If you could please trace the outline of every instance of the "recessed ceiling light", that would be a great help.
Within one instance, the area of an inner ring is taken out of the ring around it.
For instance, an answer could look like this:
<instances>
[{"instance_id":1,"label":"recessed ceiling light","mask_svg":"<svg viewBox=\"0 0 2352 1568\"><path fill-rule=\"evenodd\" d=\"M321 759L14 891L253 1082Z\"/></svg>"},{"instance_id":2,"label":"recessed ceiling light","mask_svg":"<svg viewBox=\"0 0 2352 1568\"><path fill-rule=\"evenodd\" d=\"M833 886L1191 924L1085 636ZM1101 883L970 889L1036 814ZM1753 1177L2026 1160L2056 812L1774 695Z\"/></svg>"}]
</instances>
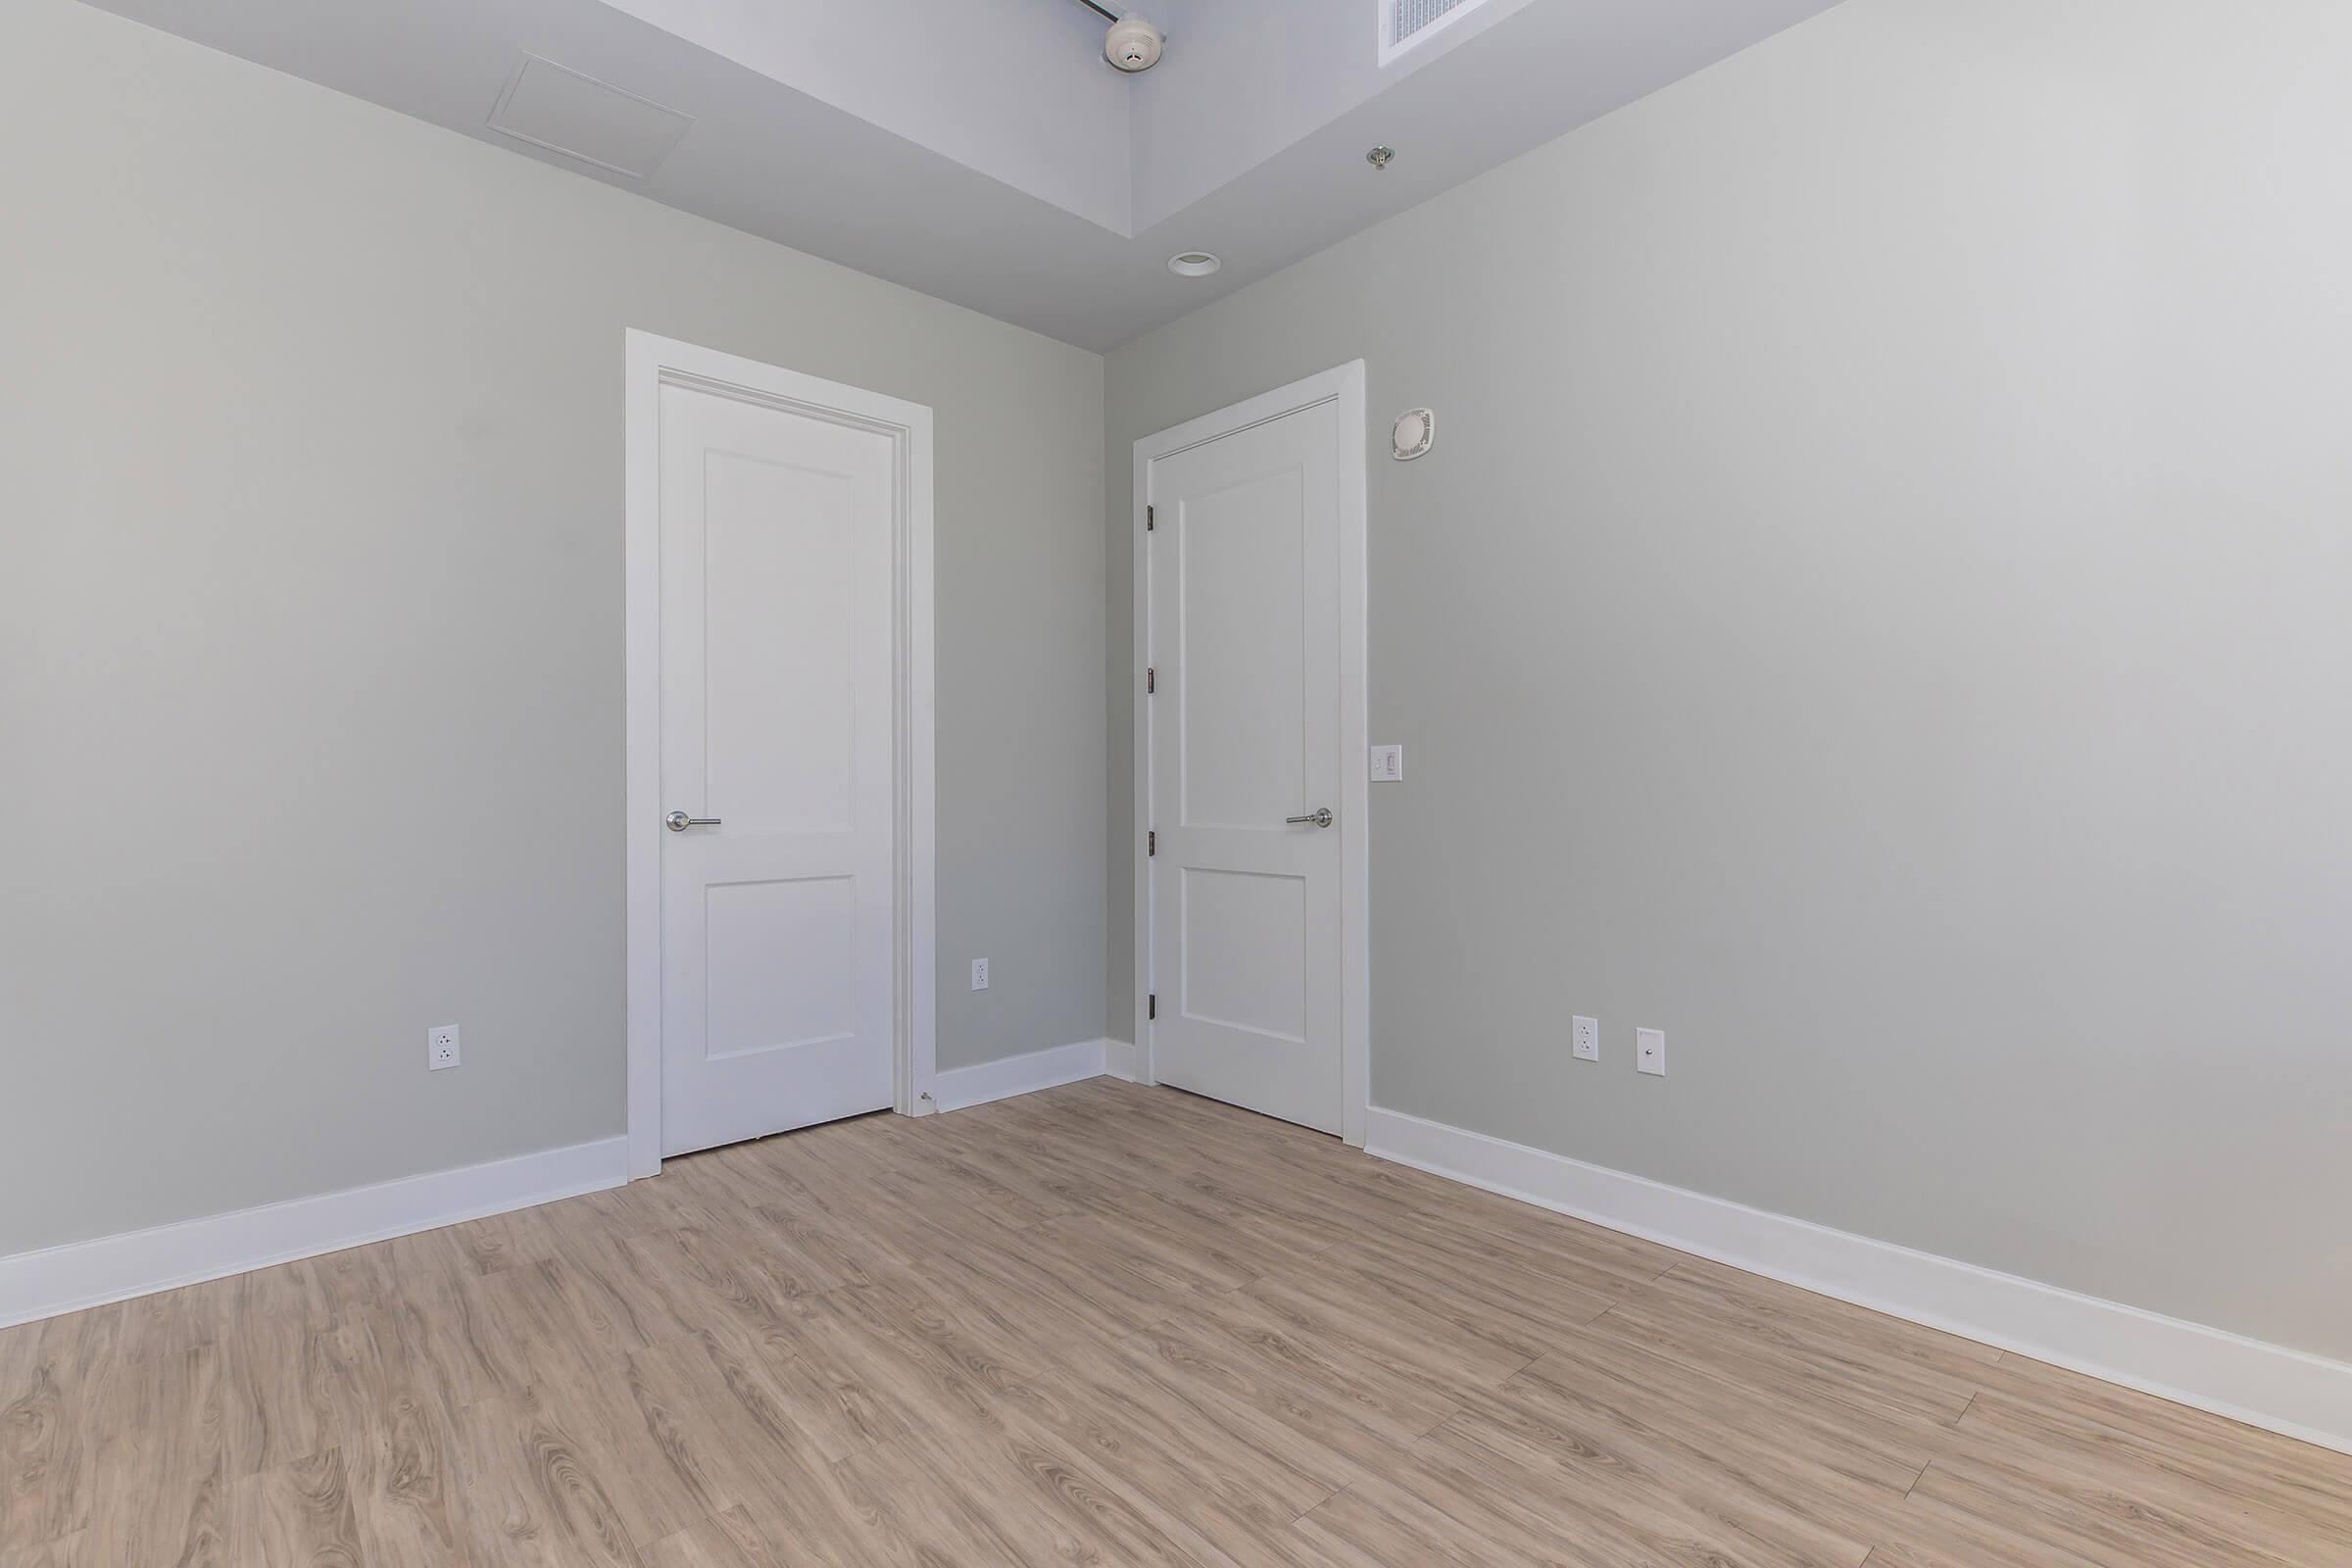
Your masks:
<instances>
[{"instance_id":1,"label":"recessed ceiling light","mask_svg":"<svg viewBox=\"0 0 2352 1568\"><path fill-rule=\"evenodd\" d=\"M1218 270L1222 265L1220 259L1214 255L1203 251L1189 251L1172 256L1167 264L1170 270L1182 276L1191 277L1206 276Z\"/></svg>"}]
</instances>

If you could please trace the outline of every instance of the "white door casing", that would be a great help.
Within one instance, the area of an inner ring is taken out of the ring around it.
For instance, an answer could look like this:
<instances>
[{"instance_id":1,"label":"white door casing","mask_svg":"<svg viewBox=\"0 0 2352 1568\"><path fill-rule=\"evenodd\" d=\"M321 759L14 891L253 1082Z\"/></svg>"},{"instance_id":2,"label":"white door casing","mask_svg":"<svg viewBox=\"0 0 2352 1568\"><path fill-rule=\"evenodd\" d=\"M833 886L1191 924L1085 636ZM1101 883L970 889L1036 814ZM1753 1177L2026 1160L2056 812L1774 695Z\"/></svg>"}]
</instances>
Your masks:
<instances>
[{"instance_id":1,"label":"white door casing","mask_svg":"<svg viewBox=\"0 0 2352 1568\"><path fill-rule=\"evenodd\" d=\"M921 1109L933 1069L930 625L930 413L918 406L632 331L627 338L626 601L628 675L628 1126L632 1175L653 1174L662 1156L888 1105ZM673 811L717 822L671 832L662 819Z\"/></svg>"},{"instance_id":2,"label":"white door casing","mask_svg":"<svg viewBox=\"0 0 2352 1568\"><path fill-rule=\"evenodd\" d=\"M1137 695L1137 1032L1143 1075L1362 1142L1368 1072L1363 370L1359 362L1137 443L1137 671L1157 689ZM1287 821L1328 808L1331 826Z\"/></svg>"}]
</instances>

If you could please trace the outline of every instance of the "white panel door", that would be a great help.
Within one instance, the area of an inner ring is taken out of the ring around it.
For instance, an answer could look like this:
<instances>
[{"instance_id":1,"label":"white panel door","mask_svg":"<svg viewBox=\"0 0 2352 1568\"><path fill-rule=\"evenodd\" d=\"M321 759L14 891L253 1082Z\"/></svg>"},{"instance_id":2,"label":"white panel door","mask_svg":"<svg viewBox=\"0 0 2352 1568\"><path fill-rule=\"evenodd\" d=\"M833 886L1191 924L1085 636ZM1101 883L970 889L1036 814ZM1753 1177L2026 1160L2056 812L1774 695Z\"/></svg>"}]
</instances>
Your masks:
<instances>
[{"instance_id":1,"label":"white panel door","mask_svg":"<svg viewBox=\"0 0 2352 1568\"><path fill-rule=\"evenodd\" d=\"M662 835L662 1151L671 1155L890 1105L894 1095L893 444L887 436L698 389L664 384L660 395L661 797L666 822L696 821Z\"/></svg>"},{"instance_id":2,"label":"white panel door","mask_svg":"<svg viewBox=\"0 0 2352 1568\"><path fill-rule=\"evenodd\" d=\"M1341 807L1340 432L1338 408L1328 401L1152 461L1150 470L1150 655L1157 683L1150 704L1152 952L1152 1070L1159 1081L1331 1133L1343 1131L1341 842L1361 826L1336 817L1294 822Z\"/></svg>"}]
</instances>

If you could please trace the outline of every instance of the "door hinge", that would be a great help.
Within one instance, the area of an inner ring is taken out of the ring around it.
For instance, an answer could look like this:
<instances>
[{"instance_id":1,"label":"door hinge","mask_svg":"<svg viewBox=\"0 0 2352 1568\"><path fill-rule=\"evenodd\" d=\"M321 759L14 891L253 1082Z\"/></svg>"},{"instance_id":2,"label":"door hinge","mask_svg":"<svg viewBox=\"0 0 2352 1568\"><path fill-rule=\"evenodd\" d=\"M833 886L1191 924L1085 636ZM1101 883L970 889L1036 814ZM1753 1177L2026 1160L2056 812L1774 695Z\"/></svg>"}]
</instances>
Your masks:
<instances>
[{"instance_id":1,"label":"door hinge","mask_svg":"<svg viewBox=\"0 0 2352 1568\"><path fill-rule=\"evenodd\" d=\"M1148 666L1147 675L1147 694L1154 694L1156 690L1156 676L1155 667Z\"/></svg>"},{"instance_id":2,"label":"door hinge","mask_svg":"<svg viewBox=\"0 0 2352 1568\"><path fill-rule=\"evenodd\" d=\"M1156 1019L1156 998L1154 993L1148 996L1148 1019Z\"/></svg>"},{"instance_id":3,"label":"door hinge","mask_svg":"<svg viewBox=\"0 0 2352 1568\"><path fill-rule=\"evenodd\" d=\"M1155 508L1148 503L1147 510L1147 531L1152 531L1155 527Z\"/></svg>"},{"instance_id":4,"label":"door hinge","mask_svg":"<svg viewBox=\"0 0 2352 1568\"><path fill-rule=\"evenodd\" d=\"M1155 857L1156 851L1156 831L1152 830L1148 832L1147 840L1148 844L1148 857Z\"/></svg>"}]
</instances>

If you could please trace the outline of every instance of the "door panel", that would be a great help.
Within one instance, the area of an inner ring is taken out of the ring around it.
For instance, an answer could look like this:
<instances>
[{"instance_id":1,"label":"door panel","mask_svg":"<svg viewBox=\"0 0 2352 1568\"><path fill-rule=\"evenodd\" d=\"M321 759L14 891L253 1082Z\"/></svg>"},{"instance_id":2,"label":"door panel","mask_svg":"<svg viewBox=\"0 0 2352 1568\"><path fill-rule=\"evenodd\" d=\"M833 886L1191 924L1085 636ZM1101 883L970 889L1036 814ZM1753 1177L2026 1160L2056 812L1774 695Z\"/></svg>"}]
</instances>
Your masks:
<instances>
[{"instance_id":1,"label":"door panel","mask_svg":"<svg viewBox=\"0 0 2352 1568\"><path fill-rule=\"evenodd\" d=\"M664 808L718 821L662 836L663 1153L673 1154L888 1105L893 1093L892 585L895 462L888 437L698 389L664 385L661 395L662 789Z\"/></svg>"},{"instance_id":2,"label":"door panel","mask_svg":"<svg viewBox=\"0 0 2352 1568\"><path fill-rule=\"evenodd\" d=\"M855 829L858 779L856 656L859 617L858 501L853 477L733 452L706 453L705 528L706 762L710 801L736 815L725 824L742 832L846 832ZM769 420L797 417L765 412Z\"/></svg>"},{"instance_id":3,"label":"door panel","mask_svg":"<svg viewBox=\"0 0 2352 1568\"><path fill-rule=\"evenodd\" d=\"M705 889L706 1060L843 1039L857 1034L856 880L843 875L713 884ZM793 954L798 961L778 965L777 954Z\"/></svg>"},{"instance_id":4,"label":"door panel","mask_svg":"<svg viewBox=\"0 0 2352 1568\"><path fill-rule=\"evenodd\" d=\"M1290 468L1178 502L1170 538L1183 596L1174 628L1180 640L1181 693L1187 735L1207 738L1183 750L1181 820L1188 825L1260 825L1293 814L1307 792L1304 710L1306 699L1302 472ZM1173 462L1171 481L1191 467L1179 459Z\"/></svg>"},{"instance_id":5,"label":"door panel","mask_svg":"<svg viewBox=\"0 0 2352 1568\"><path fill-rule=\"evenodd\" d=\"M1177 978L1179 1016L1209 1021L1294 1045L1305 1042L1307 1002L1305 977L1308 887L1306 878L1184 865L1175 869L1182 882L1180 951L1185 968Z\"/></svg>"},{"instance_id":6,"label":"door panel","mask_svg":"<svg viewBox=\"0 0 2352 1568\"><path fill-rule=\"evenodd\" d=\"M1156 524L1146 537L1150 553L1149 642L1158 686L1151 707L1151 795L1157 851L1152 861L1153 1072L1160 1081L1337 1134L1343 1125L1340 845L1360 823L1292 824L1285 819L1340 807L1339 429L1337 408L1321 403L1152 462L1148 482Z\"/></svg>"}]
</instances>

